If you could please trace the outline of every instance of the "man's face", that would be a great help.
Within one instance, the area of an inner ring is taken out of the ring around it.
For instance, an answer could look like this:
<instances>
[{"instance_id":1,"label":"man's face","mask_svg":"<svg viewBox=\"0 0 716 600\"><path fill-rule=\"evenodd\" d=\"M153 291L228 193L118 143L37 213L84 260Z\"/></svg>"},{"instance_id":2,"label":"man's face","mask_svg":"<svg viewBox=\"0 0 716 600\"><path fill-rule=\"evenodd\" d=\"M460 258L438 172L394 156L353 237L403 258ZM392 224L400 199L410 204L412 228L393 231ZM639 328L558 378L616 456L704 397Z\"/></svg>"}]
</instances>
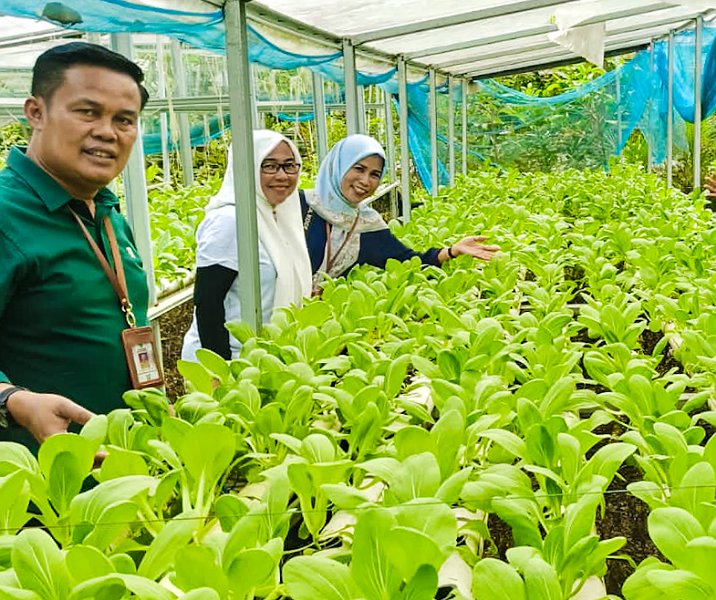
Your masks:
<instances>
[{"instance_id":1,"label":"man's face","mask_svg":"<svg viewBox=\"0 0 716 600\"><path fill-rule=\"evenodd\" d=\"M75 198L85 200L93 198L97 191L118 175L125 166L138 132L138 120L141 104L139 88L131 76L100 67L79 65L66 69L63 82L49 99L31 97L25 103L25 114L34 131L28 149L28 156L44 169Z\"/></svg>"}]
</instances>

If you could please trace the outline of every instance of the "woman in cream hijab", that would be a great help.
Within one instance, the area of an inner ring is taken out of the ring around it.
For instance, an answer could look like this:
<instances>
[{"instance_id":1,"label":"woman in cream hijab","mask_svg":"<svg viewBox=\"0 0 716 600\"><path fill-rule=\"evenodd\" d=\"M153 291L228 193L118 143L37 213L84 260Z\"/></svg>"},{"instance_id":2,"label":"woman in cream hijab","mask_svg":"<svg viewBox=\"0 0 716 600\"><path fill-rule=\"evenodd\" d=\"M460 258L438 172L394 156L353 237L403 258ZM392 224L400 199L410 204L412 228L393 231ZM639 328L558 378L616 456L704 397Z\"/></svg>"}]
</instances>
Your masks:
<instances>
[{"instance_id":1,"label":"woman in cream hijab","mask_svg":"<svg viewBox=\"0 0 716 600\"><path fill-rule=\"evenodd\" d=\"M297 190L301 161L297 148L290 140L279 133L267 130L254 131L254 147L257 217L259 240L259 266L261 290L261 306L263 321L268 323L275 308L298 304L311 293L311 269L303 232L301 212ZM195 351L201 347L210 349L227 359L237 356L240 349L240 343L229 335L223 323L242 320L238 284L237 239L232 161L230 152L226 172L221 188L206 207L206 215L197 231L197 271L194 295L195 309L193 321L184 339L182 354L183 360L196 360Z\"/></svg>"}]
</instances>

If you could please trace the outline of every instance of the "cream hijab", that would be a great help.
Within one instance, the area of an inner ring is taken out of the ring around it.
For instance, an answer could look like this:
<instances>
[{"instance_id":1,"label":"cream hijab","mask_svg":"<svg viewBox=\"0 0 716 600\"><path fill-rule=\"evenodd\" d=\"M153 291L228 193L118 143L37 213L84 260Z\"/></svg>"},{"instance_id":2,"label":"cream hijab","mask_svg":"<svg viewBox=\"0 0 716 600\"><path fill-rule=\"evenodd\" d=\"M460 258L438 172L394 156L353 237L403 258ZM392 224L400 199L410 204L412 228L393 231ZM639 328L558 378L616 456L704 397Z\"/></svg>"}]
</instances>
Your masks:
<instances>
[{"instance_id":1,"label":"cream hijab","mask_svg":"<svg viewBox=\"0 0 716 600\"><path fill-rule=\"evenodd\" d=\"M254 161L256 189L257 223L260 242L269 255L277 273L275 287L274 308L283 307L293 304L300 305L304 297L310 297L312 273L304 235L299 197L298 187L280 204L274 207L269 204L261 188L261 177L260 166L264 159L282 142L287 143L294 155L296 162L301 162L300 154L291 140L276 132L268 130L257 130L253 132L254 144ZM219 192L211 199L206 208L207 212L225 206L235 204L232 159L231 149L227 158L227 169Z\"/></svg>"}]
</instances>

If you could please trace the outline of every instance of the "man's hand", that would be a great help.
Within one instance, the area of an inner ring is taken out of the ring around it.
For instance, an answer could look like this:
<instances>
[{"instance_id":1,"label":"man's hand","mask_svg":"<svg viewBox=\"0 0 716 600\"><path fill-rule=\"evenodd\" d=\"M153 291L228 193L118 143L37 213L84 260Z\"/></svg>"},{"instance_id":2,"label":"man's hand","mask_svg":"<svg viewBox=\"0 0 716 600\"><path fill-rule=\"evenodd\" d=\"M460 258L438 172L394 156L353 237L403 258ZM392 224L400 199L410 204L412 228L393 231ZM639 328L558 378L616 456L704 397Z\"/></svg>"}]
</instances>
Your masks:
<instances>
[{"instance_id":1,"label":"man's hand","mask_svg":"<svg viewBox=\"0 0 716 600\"><path fill-rule=\"evenodd\" d=\"M6 408L16 423L28 430L40 444L52 435L59 433L65 433L71 422L83 425L92 417L93 413L65 397L55 394L35 393L28 390L14 392L7 400Z\"/></svg>"},{"instance_id":2,"label":"man's hand","mask_svg":"<svg viewBox=\"0 0 716 600\"><path fill-rule=\"evenodd\" d=\"M704 189L707 193L708 196L716 196L716 173L711 173L705 177L704 182Z\"/></svg>"},{"instance_id":3,"label":"man's hand","mask_svg":"<svg viewBox=\"0 0 716 600\"><path fill-rule=\"evenodd\" d=\"M481 260L488 261L492 259L496 252L500 251L500 247L496 245L485 245L481 243L486 241L488 237L482 236L469 236L462 239L451 247L453 255L469 255Z\"/></svg>"}]
</instances>

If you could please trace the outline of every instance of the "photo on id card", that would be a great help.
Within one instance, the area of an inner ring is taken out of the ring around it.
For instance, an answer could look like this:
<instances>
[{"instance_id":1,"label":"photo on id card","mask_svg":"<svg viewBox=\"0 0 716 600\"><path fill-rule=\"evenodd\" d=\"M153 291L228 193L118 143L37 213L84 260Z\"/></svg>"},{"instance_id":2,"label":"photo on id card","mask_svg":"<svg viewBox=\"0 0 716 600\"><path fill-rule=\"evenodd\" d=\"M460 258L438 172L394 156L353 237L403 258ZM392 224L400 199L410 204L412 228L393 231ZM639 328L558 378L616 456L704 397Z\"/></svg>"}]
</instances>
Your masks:
<instances>
[{"instance_id":1,"label":"photo on id card","mask_svg":"<svg viewBox=\"0 0 716 600\"><path fill-rule=\"evenodd\" d=\"M158 359L154 337L151 327L139 327L124 330L121 335L133 387L137 389L161 386L163 382L163 377Z\"/></svg>"}]
</instances>

